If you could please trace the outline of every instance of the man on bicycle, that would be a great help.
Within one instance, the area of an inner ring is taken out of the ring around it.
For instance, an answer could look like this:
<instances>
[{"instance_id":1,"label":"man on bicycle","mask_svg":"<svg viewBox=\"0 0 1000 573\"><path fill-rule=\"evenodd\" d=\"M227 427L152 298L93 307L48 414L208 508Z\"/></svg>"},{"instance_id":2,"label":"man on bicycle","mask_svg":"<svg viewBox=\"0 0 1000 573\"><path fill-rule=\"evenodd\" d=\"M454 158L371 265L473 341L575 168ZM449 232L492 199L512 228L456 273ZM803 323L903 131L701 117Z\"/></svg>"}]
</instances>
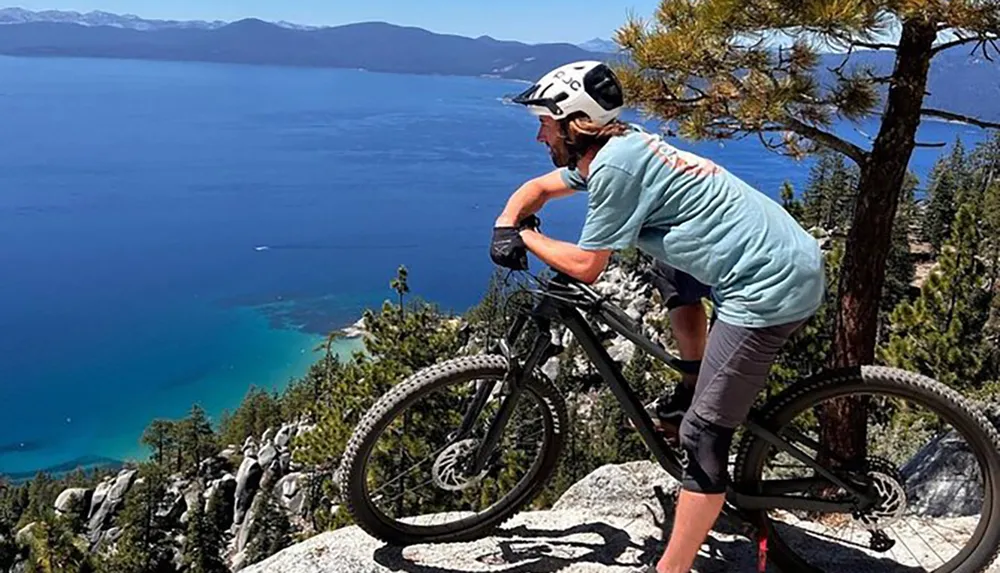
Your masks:
<instances>
[{"instance_id":1,"label":"man on bicycle","mask_svg":"<svg viewBox=\"0 0 1000 573\"><path fill-rule=\"evenodd\" d=\"M539 117L538 141L547 145L556 170L525 182L510 198L496 222L490 254L496 264L520 270L526 267L525 248L553 268L586 283L593 283L606 267L613 251L635 245L656 261L653 283L662 292L681 359L702 361L699 375L686 377L673 392L650 405L648 411L661 432L675 433L687 457L671 540L655 569L660 573L687 573L722 508L729 479L727 464L734 428L744 421L782 345L820 306L824 292L823 259L817 242L780 205L714 163L669 145L660 137L618 119L624 103L621 85L610 68L599 62L583 60L554 69L514 99ZM527 222L549 200L579 191L588 193L587 214L578 244L548 238ZM712 300L714 319L710 331L702 297Z\"/></svg>"}]
</instances>

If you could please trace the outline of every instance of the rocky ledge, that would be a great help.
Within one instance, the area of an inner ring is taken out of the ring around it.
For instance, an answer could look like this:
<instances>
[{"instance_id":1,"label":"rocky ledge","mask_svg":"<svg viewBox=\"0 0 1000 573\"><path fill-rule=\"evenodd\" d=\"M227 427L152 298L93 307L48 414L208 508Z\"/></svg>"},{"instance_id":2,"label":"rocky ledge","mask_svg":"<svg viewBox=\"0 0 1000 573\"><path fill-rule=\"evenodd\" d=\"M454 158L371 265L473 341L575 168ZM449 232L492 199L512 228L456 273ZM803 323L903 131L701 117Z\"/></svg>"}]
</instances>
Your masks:
<instances>
[{"instance_id":1,"label":"rocky ledge","mask_svg":"<svg viewBox=\"0 0 1000 573\"><path fill-rule=\"evenodd\" d=\"M672 518L673 496L678 488L678 483L661 469L649 462L631 462L599 468L567 490L550 511L521 512L505 524L496 535L472 542L418 545L401 548L386 545L354 526L321 534L245 569L244 573L380 573L392 571L448 573L469 571L568 572L637 572L646 564L654 561L662 550ZM744 570L755 563L751 546L734 532L720 527L721 533L713 533L714 549L722 558L705 559L716 569L700 566L699 571Z\"/></svg>"},{"instance_id":2,"label":"rocky ledge","mask_svg":"<svg viewBox=\"0 0 1000 573\"><path fill-rule=\"evenodd\" d=\"M244 569L244 573L384 573L388 572L433 573L502 572L628 573L641 571L661 555L672 526L674 499L680 485L654 463L643 461L601 467L567 490L550 511L521 512L503 525L495 535L472 542L416 545L403 548L386 545L355 526L324 533L278 553L268 559ZM748 531L739 521L723 516L717 523L692 570L702 573L757 570L757 551ZM816 542L814 537L809 546L823 552L823 560L835 559L848 571L863 571L865 558L855 546ZM936 519L948 531L972 530L978 520L974 516ZM916 548L919 537L906 535L900 542ZM927 547L927 558L933 560L933 551L947 551L946 547ZM1000 565L995 564L989 571L1000 572Z\"/></svg>"}]
</instances>

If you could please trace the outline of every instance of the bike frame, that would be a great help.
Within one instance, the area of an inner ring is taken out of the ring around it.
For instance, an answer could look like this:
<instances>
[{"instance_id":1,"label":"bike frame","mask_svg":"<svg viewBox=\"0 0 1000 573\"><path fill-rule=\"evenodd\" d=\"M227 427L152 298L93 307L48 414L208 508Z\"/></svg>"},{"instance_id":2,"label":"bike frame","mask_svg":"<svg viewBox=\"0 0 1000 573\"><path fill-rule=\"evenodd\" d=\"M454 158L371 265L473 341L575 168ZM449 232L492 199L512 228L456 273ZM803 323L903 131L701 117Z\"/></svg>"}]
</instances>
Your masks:
<instances>
[{"instance_id":1,"label":"bike frame","mask_svg":"<svg viewBox=\"0 0 1000 573\"><path fill-rule=\"evenodd\" d=\"M600 339L581 312L584 308L596 319L670 367L682 373L697 373L700 362L681 360L644 335L631 318L592 289L564 275L558 275L548 285L537 292L542 297L530 312L518 314L498 347L511 363L504 381L481 385L469 406L456 439L464 439L497 383L508 384L506 396L475 456L469 475L477 475L490 459L520 397L524 379L551 356L551 324L554 320L566 326L613 393L622 408L657 461L671 476L680 481L683 471L679 457L656 432L642 402L602 344ZM742 491L730 485L726 494L728 503L741 512L770 509L801 510L828 513L851 513L864 511L877 503L878 496L862 483L854 484L844 480L799 448L797 443L819 450L819 444L791 428L778 434L758 418L752 410L745 425L747 430L815 470L819 477L795 479L765 480L749 485L756 491ZM540 331L523 361L511 350L529 320L534 320ZM854 500L837 502L802 495L808 491L832 485L843 488Z\"/></svg>"}]
</instances>

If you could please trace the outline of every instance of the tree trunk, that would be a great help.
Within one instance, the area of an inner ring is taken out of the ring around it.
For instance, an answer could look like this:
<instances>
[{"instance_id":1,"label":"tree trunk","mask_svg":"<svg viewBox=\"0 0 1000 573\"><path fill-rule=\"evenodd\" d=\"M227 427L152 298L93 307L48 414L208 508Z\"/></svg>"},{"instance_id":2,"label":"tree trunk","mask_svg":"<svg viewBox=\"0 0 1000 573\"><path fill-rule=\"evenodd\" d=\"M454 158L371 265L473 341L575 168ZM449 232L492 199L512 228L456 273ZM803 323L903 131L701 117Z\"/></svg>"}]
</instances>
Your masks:
<instances>
[{"instance_id":1,"label":"tree trunk","mask_svg":"<svg viewBox=\"0 0 1000 573\"><path fill-rule=\"evenodd\" d=\"M839 285L840 303L836 316L832 361L834 367L855 366L874 363L879 303L885 278L886 261L890 249L893 224L901 190L915 141L936 32L932 22L908 20L903 23L894 72L888 93L887 105L879 133L865 164L861 165L857 201L846 243ZM865 456L867 442L865 406L860 401L852 399L836 401L826 405L822 413L821 440L831 453L849 460Z\"/></svg>"}]
</instances>

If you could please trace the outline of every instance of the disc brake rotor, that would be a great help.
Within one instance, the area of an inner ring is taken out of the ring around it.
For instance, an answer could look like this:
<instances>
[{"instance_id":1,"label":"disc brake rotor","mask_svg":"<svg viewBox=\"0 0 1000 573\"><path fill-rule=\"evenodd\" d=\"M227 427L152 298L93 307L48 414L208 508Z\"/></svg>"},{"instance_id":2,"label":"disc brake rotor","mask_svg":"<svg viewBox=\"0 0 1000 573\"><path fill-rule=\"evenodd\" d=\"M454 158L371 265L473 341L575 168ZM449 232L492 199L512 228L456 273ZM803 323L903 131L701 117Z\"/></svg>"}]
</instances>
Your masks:
<instances>
[{"instance_id":1,"label":"disc brake rotor","mask_svg":"<svg viewBox=\"0 0 1000 573\"><path fill-rule=\"evenodd\" d=\"M461 491L478 484L486 474L486 470L476 476L467 476L464 467L467 457L476 450L477 440L473 439L467 439L455 443L441 452L435 461L432 468L432 479L436 486L447 491Z\"/></svg>"},{"instance_id":2,"label":"disc brake rotor","mask_svg":"<svg viewBox=\"0 0 1000 573\"><path fill-rule=\"evenodd\" d=\"M869 470L867 475L871 478L873 487L878 496L878 501L874 507L859 515L855 515L855 520L861 527L870 531L882 530L891 526L900 520L907 506L905 489L902 484L902 477L893 464L881 459L875 458L869 461Z\"/></svg>"}]
</instances>

